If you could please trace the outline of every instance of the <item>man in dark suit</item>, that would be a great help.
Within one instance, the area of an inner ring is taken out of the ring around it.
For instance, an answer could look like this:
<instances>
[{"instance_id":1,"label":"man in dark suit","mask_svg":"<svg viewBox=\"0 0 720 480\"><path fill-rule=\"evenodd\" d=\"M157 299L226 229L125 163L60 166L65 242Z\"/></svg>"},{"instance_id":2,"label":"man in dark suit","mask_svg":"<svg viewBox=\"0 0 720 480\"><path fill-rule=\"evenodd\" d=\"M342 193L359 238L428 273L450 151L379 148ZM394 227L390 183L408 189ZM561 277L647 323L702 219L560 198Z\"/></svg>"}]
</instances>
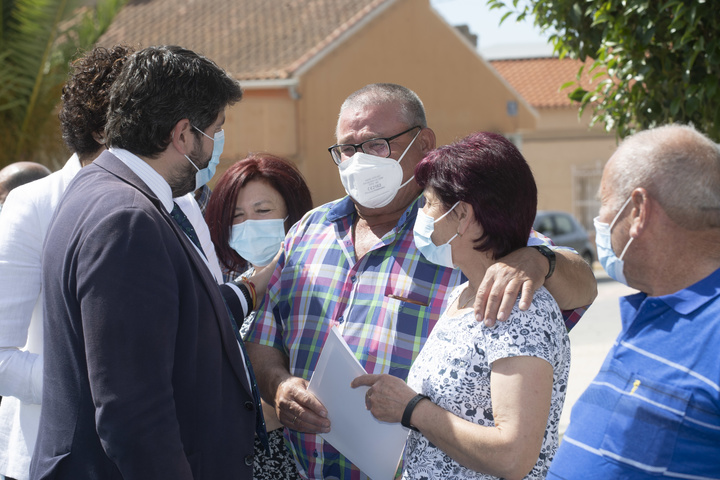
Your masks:
<instances>
[{"instance_id":1,"label":"man in dark suit","mask_svg":"<svg viewBox=\"0 0 720 480\"><path fill-rule=\"evenodd\" d=\"M59 205L46 239L43 262L46 313L43 405L40 430L31 468L32 479L252 479L252 453L257 414L248 367L232 330L230 318L217 285L208 269L201 247L194 245L193 232L178 215L172 198L186 194L210 179L221 150L226 107L241 100L241 87L210 60L180 47L149 47L130 56L111 90L106 134L109 150L78 174Z\"/></svg>"}]
</instances>

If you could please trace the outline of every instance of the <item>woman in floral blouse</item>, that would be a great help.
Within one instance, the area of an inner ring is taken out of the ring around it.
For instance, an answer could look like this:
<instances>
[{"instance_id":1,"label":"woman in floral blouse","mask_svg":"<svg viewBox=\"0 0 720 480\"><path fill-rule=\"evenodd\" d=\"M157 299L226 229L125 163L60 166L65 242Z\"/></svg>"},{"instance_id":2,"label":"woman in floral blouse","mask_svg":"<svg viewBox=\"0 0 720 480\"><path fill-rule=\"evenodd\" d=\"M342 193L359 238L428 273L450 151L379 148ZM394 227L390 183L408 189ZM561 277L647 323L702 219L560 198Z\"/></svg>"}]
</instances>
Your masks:
<instances>
[{"instance_id":1,"label":"woman in floral blouse","mask_svg":"<svg viewBox=\"0 0 720 480\"><path fill-rule=\"evenodd\" d=\"M430 153L415 169L416 179L423 188L426 202L414 228L416 245L429 260L461 269L468 280L451 294L447 308L412 366L407 383L391 375L365 375L353 380L353 386L367 385L366 404L376 418L388 422L400 422L411 429L403 460L403 479L544 478L558 444L558 425L564 401L570 362L570 346L562 315L555 301L544 287L538 290L529 309L520 311L517 302L507 320L489 328L475 320L472 305L485 272L497 259L527 244L537 206L537 190L530 168L516 147L499 134L476 133L452 145L442 147ZM550 258L549 277L553 266Z\"/></svg>"}]
</instances>

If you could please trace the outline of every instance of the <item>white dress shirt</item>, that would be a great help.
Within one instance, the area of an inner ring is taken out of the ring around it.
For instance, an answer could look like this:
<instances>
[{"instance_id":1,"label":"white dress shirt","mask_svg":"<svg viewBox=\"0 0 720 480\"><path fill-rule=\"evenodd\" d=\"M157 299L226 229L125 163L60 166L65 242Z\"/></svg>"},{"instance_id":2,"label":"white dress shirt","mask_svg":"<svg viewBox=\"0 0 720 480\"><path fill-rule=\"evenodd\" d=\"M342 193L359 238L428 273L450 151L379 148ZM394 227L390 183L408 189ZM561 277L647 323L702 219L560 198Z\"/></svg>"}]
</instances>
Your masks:
<instances>
[{"instance_id":1,"label":"white dress shirt","mask_svg":"<svg viewBox=\"0 0 720 480\"><path fill-rule=\"evenodd\" d=\"M41 179L16 188L9 193L0 216L0 394L3 398L0 408L0 474L21 480L27 479L29 475L29 464L37 435L42 391L43 310L41 276L42 246L54 211L67 186L81 167L78 157L74 154L61 170Z\"/></svg>"},{"instance_id":2,"label":"white dress shirt","mask_svg":"<svg viewBox=\"0 0 720 480\"><path fill-rule=\"evenodd\" d=\"M200 243L204 252L206 260L211 272L218 283L223 283L223 277L215 249L210 234L209 229L198 204L193 193L191 192L182 197L175 198L174 200L186 215L196 231Z\"/></svg>"},{"instance_id":3,"label":"white dress shirt","mask_svg":"<svg viewBox=\"0 0 720 480\"><path fill-rule=\"evenodd\" d=\"M170 186L161 175L152 168L149 164L127 150L116 148L112 148L108 150L117 157L141 179L153 191L169 214L173 208L173 200L181 208L196 231L203 251L195 247L205 261L213 276L218 283L222 283L222 274L213 244L210 237L210 232L192 192L180 197L173 199Z\"/></svg>"}]
</instances>

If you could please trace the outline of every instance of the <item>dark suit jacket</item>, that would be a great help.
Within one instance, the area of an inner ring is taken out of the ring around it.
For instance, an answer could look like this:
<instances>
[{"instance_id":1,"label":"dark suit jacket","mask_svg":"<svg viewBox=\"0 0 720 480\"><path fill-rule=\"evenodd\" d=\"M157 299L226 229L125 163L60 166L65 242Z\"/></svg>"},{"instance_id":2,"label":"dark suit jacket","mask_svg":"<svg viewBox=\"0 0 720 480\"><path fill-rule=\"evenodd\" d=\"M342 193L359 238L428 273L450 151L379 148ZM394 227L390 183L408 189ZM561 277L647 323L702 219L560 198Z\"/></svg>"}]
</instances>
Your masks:
<instances>
[{"instance_id":1,"label":"dark suit jacket","mask_svg":"<svg viewBox=\"0 0 720 480\"><path fill-rule=\"evenodd\" d=\"M251 391L227 312L217 285L197 252L151 191L127 166L107 151L92 164L82 170L68 188L48 232L44 250L43 273L46 320L44 331L44 384L41 426L30 472L33 479L252 479L252 460L255 420Z\"/></svg>"}]
</instances>

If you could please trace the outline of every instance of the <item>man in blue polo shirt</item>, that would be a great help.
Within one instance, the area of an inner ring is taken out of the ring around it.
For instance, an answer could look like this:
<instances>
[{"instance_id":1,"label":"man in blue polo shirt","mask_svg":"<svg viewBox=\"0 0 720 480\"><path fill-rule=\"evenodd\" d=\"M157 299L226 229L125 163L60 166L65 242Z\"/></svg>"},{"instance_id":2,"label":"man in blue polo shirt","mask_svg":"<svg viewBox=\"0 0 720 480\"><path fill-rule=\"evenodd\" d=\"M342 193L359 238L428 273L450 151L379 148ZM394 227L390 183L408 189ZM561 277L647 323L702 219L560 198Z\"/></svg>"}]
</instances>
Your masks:
<instances>
[{"instance_id":1,"label":"man in blue polo shirt","mask_svg":"<svg viewBox=\"0 0 720 480\"><path fill-rule=\"evenodd\" d=\"M551 467L548 479L649 479L653 478L720 479L720 360L717 353L720 342L720 148L690 126L671 125L641 132L626 139L605 166L600 190L602 205L596 223L598 255L609 276L642 292L621 299L622 330L598 374L572 409L571 422Z\"/></svg>"}]
</instances>

